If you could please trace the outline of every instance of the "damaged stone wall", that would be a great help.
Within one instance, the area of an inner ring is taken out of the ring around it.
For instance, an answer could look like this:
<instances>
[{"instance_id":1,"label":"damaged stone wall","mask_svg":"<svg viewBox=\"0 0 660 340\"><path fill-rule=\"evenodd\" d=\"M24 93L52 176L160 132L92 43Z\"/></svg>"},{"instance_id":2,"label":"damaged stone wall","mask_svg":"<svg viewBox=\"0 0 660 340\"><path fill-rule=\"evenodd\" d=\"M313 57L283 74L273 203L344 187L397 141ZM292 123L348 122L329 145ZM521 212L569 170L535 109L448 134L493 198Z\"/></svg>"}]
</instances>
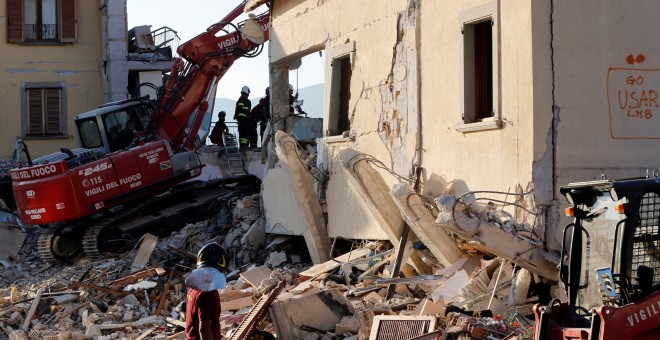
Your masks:
<instances>
[{"instance_id":1,"label":"damaged stone wall","mask_svg":"<svg viewBox=\"0 0 660 340\"><path fill-rule=\"evenodd\" d=\"M398 174L405 175L412 172L411 163L421 161L416 158L414 152L422 146L417 144L418 122L418 96L419 92L418 79L418 41L416 31L417 26L419 5L417 1L411 0L406 11L401 12L398 17L396 32L396 42L392 49L392 63L390 71L385 81L378 86L382 104L378 126L378 132L381 139L389 151L392 161L391 168Z\"/></svg>"}]
</instances>

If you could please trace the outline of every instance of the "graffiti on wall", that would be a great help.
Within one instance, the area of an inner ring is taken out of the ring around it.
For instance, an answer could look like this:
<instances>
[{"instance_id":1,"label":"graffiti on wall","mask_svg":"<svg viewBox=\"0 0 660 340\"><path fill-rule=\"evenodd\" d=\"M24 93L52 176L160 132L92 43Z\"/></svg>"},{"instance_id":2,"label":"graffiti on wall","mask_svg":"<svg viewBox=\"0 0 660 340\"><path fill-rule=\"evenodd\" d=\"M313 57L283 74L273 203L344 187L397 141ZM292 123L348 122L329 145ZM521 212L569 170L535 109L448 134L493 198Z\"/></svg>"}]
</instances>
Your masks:
<instances>
[{"instance_id":1,"label":"graffiti on wall","mask_svg":"<svg viewBox=\"0 0 660 340\"><path fill-rule=\"evenodd\" d=\"M609 68L607 79L607 89L609 112L611 138L618 139L660 139L660 69L611 68Z\"/></svg>"}]
</instances>

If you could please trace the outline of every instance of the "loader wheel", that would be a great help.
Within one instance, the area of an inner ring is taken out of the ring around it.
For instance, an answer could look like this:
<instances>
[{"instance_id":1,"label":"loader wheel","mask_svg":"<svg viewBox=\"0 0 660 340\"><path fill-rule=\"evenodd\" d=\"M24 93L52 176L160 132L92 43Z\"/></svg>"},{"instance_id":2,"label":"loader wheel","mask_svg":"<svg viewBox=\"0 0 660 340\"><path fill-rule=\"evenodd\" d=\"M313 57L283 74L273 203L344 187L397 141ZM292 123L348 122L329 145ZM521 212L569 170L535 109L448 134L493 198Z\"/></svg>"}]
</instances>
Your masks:
<instances>
[{"instance_id":1,"label":"loader wheel","mask_svg":"<svg viewBox=\"0 0 660 340\"><path fill-rule=\"evenodd\" d=\"M65 235L61 233L61 229L53 228L48 228L39 235L37 242L37 251L41 259L45 262L53 264L65 264L70 263L81 253L82 248L79 240L69 235Z\"/></svg>"}]
</instances>

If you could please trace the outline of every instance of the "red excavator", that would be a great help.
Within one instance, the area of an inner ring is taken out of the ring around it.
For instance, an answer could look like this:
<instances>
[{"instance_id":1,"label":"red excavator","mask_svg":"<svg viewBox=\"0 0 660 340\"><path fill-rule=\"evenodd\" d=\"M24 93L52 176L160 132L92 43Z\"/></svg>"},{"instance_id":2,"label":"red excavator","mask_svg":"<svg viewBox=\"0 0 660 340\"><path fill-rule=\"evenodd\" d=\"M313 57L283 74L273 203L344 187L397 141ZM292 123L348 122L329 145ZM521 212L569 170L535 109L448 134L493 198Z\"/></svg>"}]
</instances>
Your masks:
<instances>
[{"instance_id":1,"label":"red excavator","mask_svg":"<svg viewBox=\"0 0 660 340\"><path fill-rule=\"evenodd\" d=\"M109 234L111 222L101 221L100 217L121 211L124 218L136 209L121 209L127 206L141 206L146 197L152 197L170 189L173 185L198 176L203 166L196 152L201 143L198 134L203 123L210 124L217 84L236 60L242 57L252 57L259 54L268 38L269 11L258 16L251 15L246 21L237 24L231 23L244 11L244 1L220 21L178 48L179 57L174 60L170 71L155 100L144 97L109 103L74 117L81 148L73 150L63 149L58 153L31 160L24 144L19 147L27 154L28 166L11 170L12 186L19 215L23 223L45 227L38 240L39 254L45 260L51 262L67 261L83 249L88 256L99 255L99 242L118 236ZM180 195L177 200L187 200Z\"/></svg>"},{"instance_id":2,"label":"red excavator","mask_svg":"<svg viewBox=\"0 0 660 340\"><path fill-rule=\"evenodd\" d=\"M564 228L563 245L570 246L568 250L562 249L562 260L560 266L560 279L566 288L567 302L553 301L547 306L534 305L535 322L535 339L588 340L660 339L660 179L657 173L643 178L572 183L559 189L571 205L566 211L568 216L574 217L574 221Z\"/></svg>"}]
</instances>

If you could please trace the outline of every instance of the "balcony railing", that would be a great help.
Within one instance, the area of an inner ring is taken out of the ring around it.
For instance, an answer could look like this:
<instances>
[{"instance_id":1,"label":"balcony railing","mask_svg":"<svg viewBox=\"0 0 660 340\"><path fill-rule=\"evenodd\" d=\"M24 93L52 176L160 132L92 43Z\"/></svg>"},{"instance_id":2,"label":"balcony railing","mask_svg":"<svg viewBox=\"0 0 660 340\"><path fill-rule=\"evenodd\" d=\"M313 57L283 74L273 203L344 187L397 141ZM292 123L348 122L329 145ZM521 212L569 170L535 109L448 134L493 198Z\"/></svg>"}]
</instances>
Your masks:
<instances>
[{"instance_id":1,"label":"balcony railing","mask_svg":"<svg viewBox=\"0 0 660 340\"><path fill-rule=\"evenodd\" d=\"M27 41L57 41L57 32L58 32L56 24L44 24L40 25L32 24L24 24L24 39Z\"/></svg>"}]
</instances>

